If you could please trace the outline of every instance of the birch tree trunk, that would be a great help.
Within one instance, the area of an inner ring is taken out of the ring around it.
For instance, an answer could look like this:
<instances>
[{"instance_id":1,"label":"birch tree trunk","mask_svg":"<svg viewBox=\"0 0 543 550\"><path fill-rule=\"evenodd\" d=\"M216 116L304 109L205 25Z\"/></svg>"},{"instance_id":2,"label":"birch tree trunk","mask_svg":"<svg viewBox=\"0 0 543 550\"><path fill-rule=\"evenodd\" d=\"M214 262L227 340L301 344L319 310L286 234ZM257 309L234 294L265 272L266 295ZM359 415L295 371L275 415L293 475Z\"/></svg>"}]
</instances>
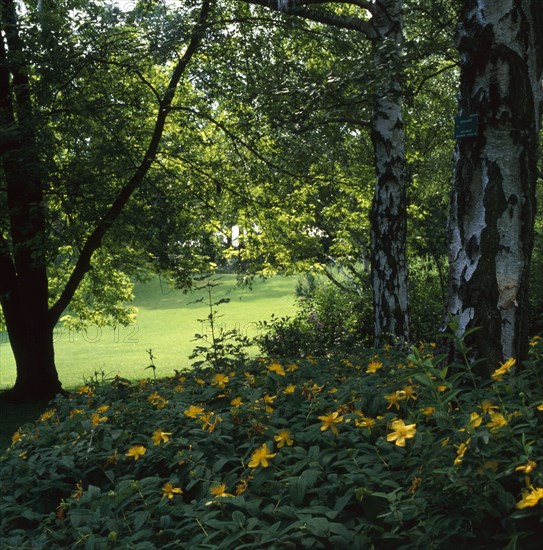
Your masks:
<instances>
[{"instance_id":1,"label":"birch tree trunk","mask_svg":"<svg viewBox=\"0 0 543 550\"><path fill-rule=\"evenodd\" d=\"M402 115L401 49L402 41L402 0L384 0L375 4L376 10L372 19L377 37L373 39L374 65L377 72L377 88L375 92L372 122L372 136L375 158L376 182L370 218L371 224L371 269L374 309L374 338L377 346L392 336L406 342L409 338L408 287L406 252L406 175L405 144Z\"/></svg>"},{"instance_id":2,"label":"birch tree trunk","mask_svg":"<svg viewBox=\"0 0 543 550\"><path fill-rule=\"evenodd\" d=\"M455 153L455 167L449 226L449 312L457 319L459 336L472 327L480 327L466 340L478 357L486 359L481 372L486 376L502 361L510 357L522 359L527 351L528 276L534 235L534 226L537 148L541 117L542 95L541 86L543 55L543 2L530 0L464 0L456 38L461 60L461 77L459 107L459 115L478 115L478 132L476 136L458 139Z\"/></svg>"}]
</instances>

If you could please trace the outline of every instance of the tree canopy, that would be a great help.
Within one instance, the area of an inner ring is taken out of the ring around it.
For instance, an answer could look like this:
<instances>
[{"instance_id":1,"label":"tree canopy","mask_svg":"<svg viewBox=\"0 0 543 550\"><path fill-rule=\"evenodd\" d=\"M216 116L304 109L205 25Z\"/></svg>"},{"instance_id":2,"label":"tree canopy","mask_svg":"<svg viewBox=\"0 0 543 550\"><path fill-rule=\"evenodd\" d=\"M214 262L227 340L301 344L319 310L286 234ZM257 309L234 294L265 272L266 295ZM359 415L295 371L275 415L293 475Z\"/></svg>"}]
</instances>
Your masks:
<instances>
[{"instance_id":1,"label":"tree canopy","mask_svg":"<svg viewBox=\"0 0 543 550\"><path fill-rule=\"evenodd\" d=\"M437 265L444 290L447 252L446 230L458 78L462 75L461 108L467 112L474 106L466 75L468 66L474 75L495 58L470 44L475 7L466 1L460 8L448 0L438 2L389 0L381 2L242 1L136 2L128 8L109 2L3 0L0 5L0 148L2 167L0 190L0 295L4 320L17 361L18 375L12 397L48 397L62 389L55 370L52 330L60 319L78 329L89 323L130 323L134 313L126 303L131 298L131 280L155 270L169 271L180 286L189 287L193 276L218 261L245 274L269 274L278 270L322 271L332 278L343 272L352 285L372 284L374 308L374 335L377 344L392 338L409 341L408 258L427 256ZM519 105L541 76L541 48L535 38L524 51L531 84L509 96ZM530 142L531 190L526 201L535 205L535 170L532 166L537 137ZM525 6L517 8L527 27L533 28L540 13ZM454 191L469 197L468 182L457 168ZM471 306L459 306L458 296L449 299L449 311L463 315ZM457 167L462 165L470 141L458 144ZM528 228L523 245L529 260L533 235ZM451 297L458 284L459 265L449 279ZM496 344L491 360L504 359L505 350ZM538 128L540 113L535 109L529 127ZM230 227L239 226L240 237L234 240ZM484 316L473 316L475 324L486 323ZM454 245L469 250L469 242Z\"/></svg>"}]
</instances>

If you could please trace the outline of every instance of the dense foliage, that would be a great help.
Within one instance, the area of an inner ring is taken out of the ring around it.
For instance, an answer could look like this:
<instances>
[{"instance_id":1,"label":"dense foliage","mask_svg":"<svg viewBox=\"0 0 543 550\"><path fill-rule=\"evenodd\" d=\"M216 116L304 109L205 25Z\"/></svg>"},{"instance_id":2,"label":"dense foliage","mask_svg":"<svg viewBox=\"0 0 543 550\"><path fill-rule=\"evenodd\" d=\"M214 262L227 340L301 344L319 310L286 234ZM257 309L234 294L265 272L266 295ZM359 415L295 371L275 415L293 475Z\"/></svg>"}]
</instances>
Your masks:
<instances>
[{"instance_id":1,"label":"dense foliage","mask_svg":"<svg viewBox=\"0 0 543 550\"><path fill-rule=\"evenodd\" d=\"M447 365L432 345L416 347L409 353L391 349L369 351L358 356L281 361L266 358L218 369L201 368L166 379L133 383L117 378L110 386L91 382L69 397L57 399L34 424L20 427L0 461L0 543L3 548L179 548L179 544L192 548L395 548L537 548L540 542L543 477L538 463L542 453L543 406L540 381L543 370L543 345L534 338L530 359L516 373L512 359L498 367L490 381L477 380L470 361ZM461 355L468 356L462 340L455 342Z\"/></svg>"},{"instance_id":2,"label":"dense foliage","mask_svg":"<svg viewBox=\"0 0 543 550\"><path fill-rule=\"evenodd\" d=\"M312 355L321 356L333 353L358 350L371 346L373 338L372 294L368 271L351 270L351 275L356 276L356 283L349 279L336 273L331 279L309 273L299 280L297 291L298 312L292 317L276 317L259 323L260 330L256 341L264 355L287 357ZM413 256L410 267L411 318L412 322L411 333L415 340L428 340L437 338L443 324L446 291L443 273L444 259Z\"/></svg>"}]
</instances>

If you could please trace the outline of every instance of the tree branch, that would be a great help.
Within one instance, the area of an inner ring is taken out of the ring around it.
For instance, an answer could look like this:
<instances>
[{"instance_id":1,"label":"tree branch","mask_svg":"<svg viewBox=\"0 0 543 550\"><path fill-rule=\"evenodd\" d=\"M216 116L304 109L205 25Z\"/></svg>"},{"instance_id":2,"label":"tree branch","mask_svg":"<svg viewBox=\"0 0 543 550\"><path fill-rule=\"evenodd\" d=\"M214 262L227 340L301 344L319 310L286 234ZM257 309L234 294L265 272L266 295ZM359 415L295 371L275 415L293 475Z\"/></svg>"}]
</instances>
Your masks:
<instances>
[{"instance_id":1,"label":"tree branch","mask_svg":"<svg viewBox=\"0 0 543 550\"><path fill-rule=\"evenodd\" d=\"M85 274L90 269L92 255L101 245L102 239L118 218L126 204L136 189L142 182L152 165L158 150L168 115L171 110L174 97L179 83L190 61L200 46L205 31L207 27L213 0L203 0L198 20L195 25L191 35L189 43L183 55L174 68L167 88L161 100L153 132L148 147L140 164L133 175L123 187L106 213L86 240L73 270L60 297L50 310L50 317L52 322L56 322L62 313L66 309Z\"/></svg>"},{"instance_id":2,"label":"tree branch","mask_svg":"<svg viewBox=\"0 0 543 550\"><path fill-rule=\"evenodd\" d=\"M223 123L219 121L209 114L202 112L190 107L177 106L171 109L174 110L189 112L210 122L222 131L234 144L239 143L245 148L256 158L272 168L291 177L298 178L309 177L286 170L263 156L259 151L233 132Z\"/></svg>"},{"instance_id":3,"label":"tree branch","mask_svg":"<svg viewBox=\"0 0 543 550\"><path fill-rule=\"evenodd\" d=\"M357 5L368 11L373 11L374 5L363 0L351 1L326 2L325 0L308 0L300 2L303 5L277 0L247 0L249 4L258 5L288 15L297 16L309 20L338 28L342 28L359 32L364 34L370 41L378 37L372 25L370 20L363 19L358 17L338 15L326 10L305 8L303 4L322 4L332 3Z\"/></svg>"}]
</instances>

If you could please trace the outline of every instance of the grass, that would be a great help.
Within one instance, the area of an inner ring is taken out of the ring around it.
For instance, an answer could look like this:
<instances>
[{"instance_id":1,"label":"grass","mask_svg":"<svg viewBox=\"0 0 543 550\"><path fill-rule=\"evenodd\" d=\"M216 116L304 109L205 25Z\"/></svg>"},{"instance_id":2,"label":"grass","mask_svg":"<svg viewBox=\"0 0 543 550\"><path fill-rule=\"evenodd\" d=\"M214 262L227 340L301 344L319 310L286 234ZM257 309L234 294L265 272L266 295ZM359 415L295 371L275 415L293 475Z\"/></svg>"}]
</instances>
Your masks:
<instances>
[{"instance_id":1,"label":"grass","mask_svg":"<svg viewBox=\"0 0 543 550\"><path fill-rule=\"evenodd\" d=\"M204 303L195 302L204 295L202 291L184 294L157 278L148 283L136 285L134 305L138 308L137 322L133 326L117 328L91 326L86 333L72 333L58 326L55 349L57 369L64 387L68 389L76 387L95 374L103 372L108 379L116 375L133 380L147 377L150 372L143 369L150 364L146 350L152 349L157 369L157 376L168 376L176 369L181 370L189 367L191 362L188 358L195 346L194 335L208 330L206 324L197 320L207 318L209 311ZM248 336L255 336L257 332L256 322L268 319L274 314L280 316L293 314L295 310L294 299L294 288L297 277L276 277L272 279L255 281L252 289L237 287L234 275L224 275L220 280L221 285L215 288L213 294L214 301L224 297L230 298L230 303L218 306L219 322L226 328L236 328ZM6 336L4 332L0 336L0 389L11 387L15 380L15 362Z\"/></svg>"},{"instance_id":2,"label":"grass","mask_svg":"<svg viewBox=\"0 0 543 550\"><path fill-rule=\"evenodd\" d=\"M205 295L202 290L187 294L171 288L161 279L157 278L148 283L136 285L134 305L139 309L136 325L119 329L90 327L87 334L66 332L60 325L57 331L56 352L57 367L63 386L69 390L82 385L84 381L104 373L105 378L112 378L116 375L132 380L149 377L153 374L144 368L149 365L148 349L152 349L157 369L157 376L170 376L175 369L181 370L189 367L191 362L188 358L195 346L194 334L205 332L209 327L197 319L205 319L210 312L204 302L196 302ZM220 280L221 285L215 288L212 297L214 301L227 297L231 302L218 306L219 322L226 328L236 328L248 336L255 336L257 332L257 321L269 319L273 313L279 316L295 313L294 296L295 277L277 277L267 280L257 280L251 289L237 287L234 275L223 275ZM33 420L45 409L45 405L11 406L2 403L0 413L0 450L8 446L12 434L20 424ZM15 362L5 334L0 332L0 389L10 388L15 380Z\"/></svg>"}]
</instances>

